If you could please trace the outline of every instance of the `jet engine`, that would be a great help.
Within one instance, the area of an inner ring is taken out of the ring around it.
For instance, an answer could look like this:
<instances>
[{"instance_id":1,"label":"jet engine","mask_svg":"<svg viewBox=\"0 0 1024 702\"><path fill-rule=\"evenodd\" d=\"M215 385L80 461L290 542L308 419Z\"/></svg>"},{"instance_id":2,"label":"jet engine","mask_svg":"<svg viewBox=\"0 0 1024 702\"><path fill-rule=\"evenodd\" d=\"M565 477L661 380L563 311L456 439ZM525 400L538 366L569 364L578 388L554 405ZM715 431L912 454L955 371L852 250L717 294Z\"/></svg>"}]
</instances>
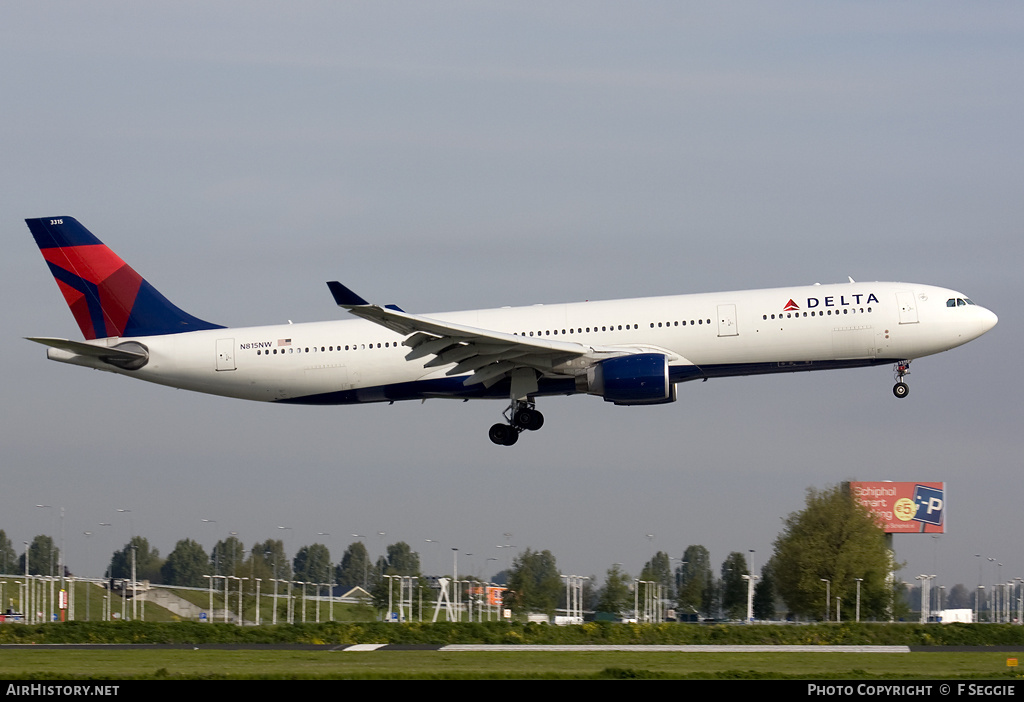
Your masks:
<instances>
[{"instance_id":1,"label":"jet engine","mask_svg":"<svg viewBox=\"0 0 1024 702\"><path fill-rule=\"evenodd\" d=\"M676 401L675 385L670 382L668 359L665 355L656 353L643 353L616 357L602 361L588 368L586 376L578 376L578 384L581 390L591 394L601 396L606 401L619 405L638 405L667 403Z\"/></svg>"}]
</instances>

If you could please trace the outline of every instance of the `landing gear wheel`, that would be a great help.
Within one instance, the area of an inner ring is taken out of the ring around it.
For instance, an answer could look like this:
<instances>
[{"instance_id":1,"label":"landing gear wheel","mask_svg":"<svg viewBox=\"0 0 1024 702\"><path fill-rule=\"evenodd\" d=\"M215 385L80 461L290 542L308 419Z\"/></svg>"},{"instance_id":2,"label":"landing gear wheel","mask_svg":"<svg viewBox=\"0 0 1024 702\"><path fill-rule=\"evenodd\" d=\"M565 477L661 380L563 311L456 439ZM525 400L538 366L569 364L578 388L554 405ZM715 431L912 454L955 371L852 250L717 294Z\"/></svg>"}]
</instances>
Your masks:
<instances>
[{"instance_id":1,"label":"landing gear wheel","mask_svg":"<svg viewBox=\"0 0 1024 702\"><path fill-rule=\"evenodd\" d=\"M534 403L530 400L513 400L503 414L507 422L503 424L499 423L492 426L489 431L489 438L495 445L513 446L518 440L520 433L524 431L536 431L544 425L544 417L542 413L536 410Z\"/></svg>"},{"instance_id":2,"label":"landing gear wheel","mask_svg":"<svg viewBox=\"0 0 1024 702\"><path fill-rule=\"evenodd\" d=\"M893 388L893 394L898 398L905 398L909 393L909 386L903 381L904 377L910 373L909 368L911 363L910 359L898 362L894 366L894 378L897 381Z\"/></svg>"},{"instance_id":3,"label":"landing gear wheel","mask_svg":"<svg viewBox=\"0 0 1024 702\"><path fill-rule=\"evenodd\" d=\"M492 442L497 445L511 446L515 444L519 437L519 432L510 425L499 423L493 425L489 431L489 437Z\"/></svg>"},{"instance_id":4,"label":"landing gear wheel","mask_svg":"<svg viewBox=\"0 0 1024 702\"><path fill-rule=\"evenodd\" d=\"M525 430L536 431L542 427L544 422L544 418L542 413L534 409L526 407L514 411L512 424Z\"/></svg>"}]
</instances>

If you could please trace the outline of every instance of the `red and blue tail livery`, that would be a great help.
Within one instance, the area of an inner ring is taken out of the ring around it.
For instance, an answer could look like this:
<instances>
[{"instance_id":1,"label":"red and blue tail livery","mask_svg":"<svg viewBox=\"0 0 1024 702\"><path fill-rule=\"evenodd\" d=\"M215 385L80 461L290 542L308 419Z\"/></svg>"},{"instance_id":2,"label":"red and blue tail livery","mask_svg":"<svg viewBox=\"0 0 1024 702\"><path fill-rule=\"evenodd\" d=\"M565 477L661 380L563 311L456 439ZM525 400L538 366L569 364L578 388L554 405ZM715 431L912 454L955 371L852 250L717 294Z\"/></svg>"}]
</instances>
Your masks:
<instances>
[{"instance_id":1,"label":"red and blue tail livery","mask_svg":"<svg viewBox=\"0 0 1024 702\"><path fill-rule=\"evenodd\" d=\"M164 335L220 327L187 314L169 301L75 219L70 217L29 219L25 220L84 336L88 340L115 337Z\"/></svg>"},{"instance_id":2,"label":"red and blue tail livery","mask_svg":"<svg viewBox=\"0 0 1024 702\"><path fill-rule=\"evenodd\" d=\"M614 405L659 405L677 401L677 386L699 379L892 365L896 381L892 394L905 399L910 388L904 380L912 360L957 348L995 327L997 316L957 291L924 284L896 282L845 283L470 310L420 315L394 305L376 305L337 281L327 283L335 303L353 318L309 323L227 328L192 317L171 303L72 217L61 217L26 220L86 340L28 337L46 346L49 359L197 392L279 404L344 405L438 398L505 400L504 421L489 427L489 441L507 447L545 423L536 403L542 398L576 394L595 395Z\"/></svg>"}]
</instances>

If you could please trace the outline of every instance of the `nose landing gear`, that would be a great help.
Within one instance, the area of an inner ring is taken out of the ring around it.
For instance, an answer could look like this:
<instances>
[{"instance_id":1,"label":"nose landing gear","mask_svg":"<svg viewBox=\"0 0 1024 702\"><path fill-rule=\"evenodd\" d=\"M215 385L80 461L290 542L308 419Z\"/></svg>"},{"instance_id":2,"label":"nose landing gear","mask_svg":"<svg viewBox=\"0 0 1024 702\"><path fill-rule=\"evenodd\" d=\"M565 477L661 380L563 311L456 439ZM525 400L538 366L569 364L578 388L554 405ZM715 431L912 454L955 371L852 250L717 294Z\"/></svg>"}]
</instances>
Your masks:
<instances>
[{"instance_id":1,"label":"nose landing gear","mask_svg":"<svg viewBox=\"0 0 1024 702\"><path fill-rule=\"evenodd\" d=\"M534 403L530 401L513 401L503 414L507 420L506 424L498 423L493 425L489 431L489 438L494 444L508 446L514 445L518 441L519 435L522 431L535 431L541 428L544 422L543 414L536 409Z\"/></svg>"},{"instance_id":2,"label":"nose landing gear","mask_svg":"<svg viewBox=\"0 0 1024 702\"><path fill-rule=\"evenodd\" d=\"M894 366L894 376L897 381L893 388L893 392L894 396L901 399L906 397L909 393L909 386L902 379L909 374L910 359L896 363Z\"/></svg>"}]
</instances>

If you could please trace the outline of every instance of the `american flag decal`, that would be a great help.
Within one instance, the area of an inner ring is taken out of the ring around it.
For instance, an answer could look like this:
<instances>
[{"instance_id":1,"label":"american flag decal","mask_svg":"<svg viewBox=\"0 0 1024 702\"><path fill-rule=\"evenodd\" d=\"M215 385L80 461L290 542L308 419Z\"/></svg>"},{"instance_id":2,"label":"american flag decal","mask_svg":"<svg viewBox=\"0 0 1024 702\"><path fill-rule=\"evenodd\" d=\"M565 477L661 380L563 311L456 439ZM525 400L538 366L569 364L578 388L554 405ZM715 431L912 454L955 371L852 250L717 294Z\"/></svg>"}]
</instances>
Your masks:
<instances>
[{"instance_id":1,"label":"american flag decal","mask_svg":"<svg viewBox=\"0 0 1024 702\"><path fill-rule=\"evenodd\" d=\"M279 346L290 346L291 344L291 339L278 339L277 344Z\"/></svg>"}]
</instances>

